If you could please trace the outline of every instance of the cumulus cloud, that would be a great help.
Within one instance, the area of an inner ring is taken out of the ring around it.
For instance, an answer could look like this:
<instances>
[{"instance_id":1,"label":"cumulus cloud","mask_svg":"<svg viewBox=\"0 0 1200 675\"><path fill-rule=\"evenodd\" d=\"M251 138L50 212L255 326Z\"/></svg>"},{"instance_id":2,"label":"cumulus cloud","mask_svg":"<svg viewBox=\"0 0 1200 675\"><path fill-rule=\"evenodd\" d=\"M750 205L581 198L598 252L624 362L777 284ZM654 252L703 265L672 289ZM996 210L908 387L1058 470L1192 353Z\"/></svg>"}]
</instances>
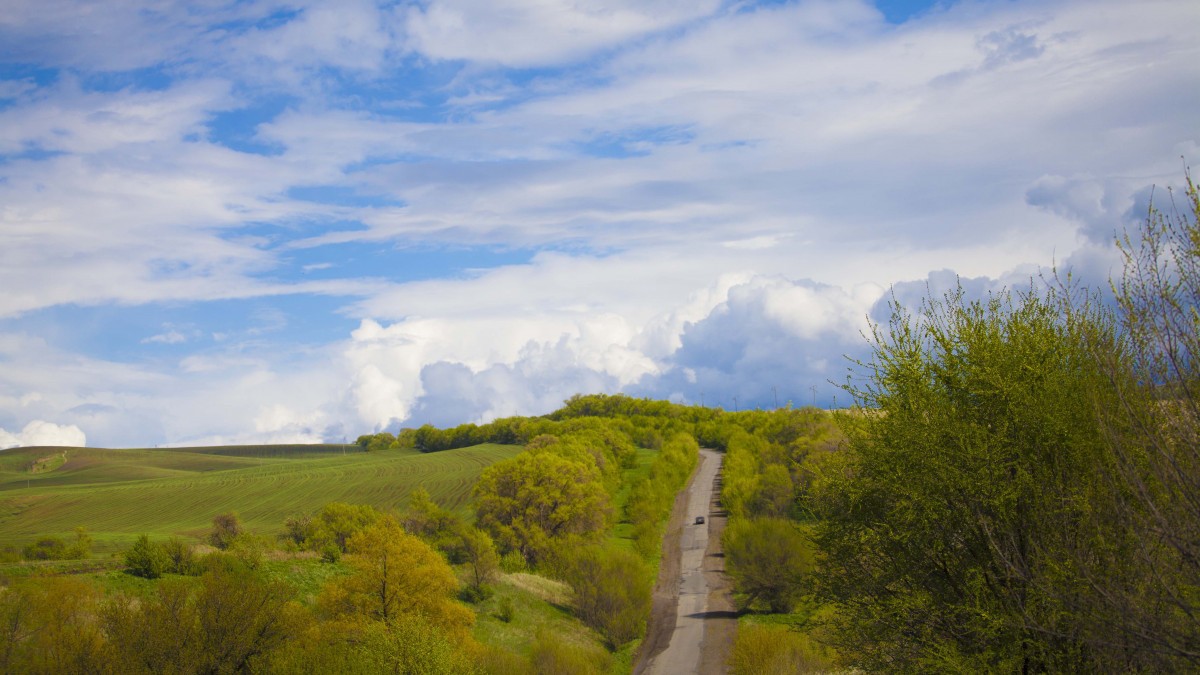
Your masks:
<instances>
[{"instance_id":1,"label":"cumulus cloud","mask_svg":"<svg viewBox=\"0 0 1200 675\"><path fill-rule=\"evenodd\" d=\"M1194 111L1200 107L1200 16L1192 5L1171 0L942 3L903 25L888 24L870 2L604 2L433 0L420 3L207 3L191 4L8 2L0 11L0 61L47 69L0 82L0 425L9 430L50 419L101 444L331 438L421 421L444 423L544 412L577 391L621 391L731 407L831 401L848 354L860 353L866 316L879 320L890 296L910 303L960 282L974 291L1021 285L1053 263L1100 284L1115 267L1111 235L1143 217L1151 187L1180 176L1179 156L1197 152ZM241 299L269 305L238 326L190 319L110 341L69 341L78 306L100 308L116 323L128 309L190 308ZM442 269L411 250L528 251L519 261ZM357 328L284 345L284 338L350 317ZM273 312L287 295L306 311Z\"/></svg>"},{"instance_id":2,"label":"cumulus cloud","mask_svg":"<svg viewBox=\"0 0 1200 675\"><path fill-rule=\"evenodd\" d=\"M733 407L738 396L742 406L770 406L774 399L807 401L809 384L818 384L823 403L832 398L827 379L840 375L844 354L862 347L860 332L883 289L871 284L848 290L811 281L753 275L726 277L685 299L671 310L641 322L631 316L611 318L620 325L616 332L597 325L590 314L548 321L540 335L515 348L497 349L468 363L447 359L481 351L454 347L437 353L461 333L485 335L494 347L507 339L519 340L537 334L530 326L499 317L446 319L437 324L406 320L386 327L366 320L357 332L349 353L359 367L355 401L361 415L379 428L396 424L480 422L515 414L539 414L552 410L572 394L584 392L627 392L699 403L707 391L707 403Z\"/></svg>"},{"instance_id":3,"label":"cumulus cloud","mask_svg":"<svg viewBox=\"0 0 1200 675\"><path fill-rule=\"evenodd\" d=\"M34 420L25 425L21 432L13 433L0 427L0 449L31 446L58 446L81 447L86 446L86 436L80 428L74 425L61 425L41 420Z\"/></svg>"}]
</instances>

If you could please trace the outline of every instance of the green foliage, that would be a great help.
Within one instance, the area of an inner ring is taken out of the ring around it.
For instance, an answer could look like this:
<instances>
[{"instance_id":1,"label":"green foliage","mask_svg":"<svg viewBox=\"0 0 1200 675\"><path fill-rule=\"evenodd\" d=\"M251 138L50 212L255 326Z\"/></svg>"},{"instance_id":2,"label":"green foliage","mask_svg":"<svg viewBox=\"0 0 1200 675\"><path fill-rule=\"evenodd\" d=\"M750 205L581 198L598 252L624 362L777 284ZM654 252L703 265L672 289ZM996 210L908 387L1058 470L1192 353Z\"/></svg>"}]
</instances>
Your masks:
<instances>
[{"instance_id":1,"label":"green foliage","mask_svg":"<svg viewBox=\"0 0 1200 675\"><path fill-rule=\"evenodd\" d=\"M410 496L408 506L403 518L402 525L406 531L421 538L441 552L451 564L459 564L466 561L467 553L464 549L464 540L468 527L461 517L438 506L424 488L418 487Z\"/></svg>"},{"instance_id":2,"label":"green foliage","mask_svg":"<svg viewBox=\"0 0 1200 675\"><path fill-rule=\"evenodd\" d=\"M63 540L57 537L49 536L39 538L36 542L26 546L23 550L23 555L26 560L61 560L67 558L67 545Z\"/></svg>"},{"instance_id":3,"label":"green foliage","mask_svg":"<svg viewBox=\"0 0 1200 675\"><path fill-rule=\"evenodd\" d=\"M662 444L662 448L651 465L648 477L637 482L632 486L625 504L626 519L633 524L634 549L644 558L652 559L657 555L662 543L662 526L669 515L677 492L684 487L698 460L698 445L691 435L681 432L672 436L670 440Z\"/></svg>"},{"instance_id":4,"label":"green foliage","mask_svg":"<svg viewBox=\"0 0 1200 675\"><path fill-rule=\"evenodd\" d=\"M243 533L244 529L240 519L235 512L226 512L213 517L212 528L209 538L210 543L217 548L223 550L229 548L237 537Z\"/></svg>"},{"instance_id":5,"label":"green foliage","mask_svg":"<svg viewBox=\"0 0 1200 675\"><path fill-rule=\"evenodd\" d=\"M51 577L25 581L7 588L0 596L0 673L62 673L93 672L102 657L103 637L92 619L99 607L99 596L90 586L76 579L61 577Z\"/></svg>"},{"instance_id":6,"label":"green foliage","mask_svg":"<svg viewBox=\"0 0 1200 675\"><path fill-rule=\"evenodd\" d=\"M478 594L482 593L486 586L495 581L500 572L500 560L491 537L485 532L476 528L464 528L462 532L462 547L468 572L468 584Z\"/></svg>"},{"instance_id":7,"label":"green foliage","mask_svg":"<svg viewBox=\"0 0 1200 675\"><path fill-rule=\"evenodd\" d=\"M826 559L820 576L826 596L837 603L846 642L855 644L866 667L897 670L994 669L1086 670L1097 663L1076 637L1079 627L1057 602L1055 587L1074 584L1065 551L1102 542L1086 539L1108 491L1096 474L1106 459L1094 412L1113 403L1105 397L1107 378L1090 354L1096 349L1115 349L1112 324L1099 315L1062 315L1054 303L1033 295L998 294L982 302L966 302L960 290L941 302L927 301L918 320L896 307L887 331L876 330L874 360L865 364L870 380L850 389L867 413L847 420L850 441L844 464L819 483L814 503L822 518L817 539Z\"/></svg>"},{"instance_id":8,"label":"green foliage","mask_svg":"<svg viewBox=\"0 0 1200 675\"><path fill-rule=\"evenodd\" d=\"M501 599L497 606L496 617L505 623L510 623L515 617L515 609L512 600L507 597Z\"/></svg>"},{"instance_id":9,"label":"green foliage","mask_svg":"<svg viewBox=\"0 0 1200 675\"><path fill-rule=\"evenodd\" d=\"M828 648L817 643L805 633L783 626L748 623L739 626L730 659L730 671L732 675L793 675L799 673L821 673L834 671L836 665L832 654Z\"/></svg>"},{"instance_id":10,"label":"green foliage","mask_svg":"<svg viewBox=\"0 0 1200 675\"><path fill-rule=\"evenodd\" d=\"M35 542L24 547L22 552L25 559L30 560L75 560L88 558L91 554L92 538L85 527L76 527L75 532L75 540L72 544L68 544L60 538L51 536L40 537Z\"/></svg>"},{"instance_id":11,"label":"green foliage","mask_svg":"<svg viewBox=\"0 0 1200 675\"><path fill-rule=\"evenodd\" d=\"M723 533L722 542L727 571L733 580L735 592L740 595L745 607L752 607L759 602L763 603L773 612L790 612L808 587L807 576L813 567L813 554L796 525L786 520L777 518L750 519L737 519L730 522Z\"/></svg>"},{"instance_id":12,"label":"green foliage","mask_svg":"<svg viewBox=\"0 0 1200 675\"><path fill-rule=\"evenodd\" d=\"M512 550L500 556L500 568L502 572L509 574L523 572L527 570L527 563L524 556L517 550Z\"/></svg>"},{"instance_id":13,"label":"green foliage","mask_svg":"<svg viewBox=\"0 0 1200 675\"><path fill-rule=\"evenodd\" d=\"M597 630L611 649L617 649L642 635L650 612L652 583L651 573L637 555L628 551L597 546L588 546L570 551L566 556L565 579L575 589L575 605L577 614L583 621Z\"/></svg>"},{"instance_id":14,"label":"green foliage","mask_svg":"<svg viewBox=\"0 0 1200 675\"><path fill-rule=\"evenodd\" d=\"M193 547L177 537L172 537L161 545L167 560L167 565L165 571L176 574L192 576L200 574L202 568L195 554Z\"/></svg>"},{"instance_id":15,"label":"green foliage","mask_svg":"<svg viewBox=\"0 0 1200 675\"><path fill-rule=\"evenodd\" d=\"M124 561L128 573L142 578L153 579L160 577L168 570L170 563L170 558L162 546L150 540L148 535L143 534L135 542L131 548L127 550L124 556Z\"/></svg>"},{"instance_id":16,"label":"green foliage","mask_svg":"<svg viewBox=\"0 0 1200 675\"><path fill-rule=\"evenodd\" d=\"M390 625L407 617L417 616L453 635L463 636L473 621L472 612L454 600L458 589L458 583L451 568L433 549L416 537L405 532L394 518L387 516L349 538L346 562L356 571L351 576L332 582L323 590L320 604L331 617L362 616Z\"/></svg>"},{"instance_id":17,"label":"green foliage","mask_svg":"<svg viewBox=\"0 0 1200 675\"><path fill-rule=\"evenodd\" d=\"M356 505L337 502L332 502L323 506L320 510L309 522L301 545L305 548L317 551L324 551L331 547L345 553L350 538L378 522L381 514L369 505Z\"/></svg>"},{"instance_id":18,"label":"green foliage","mask_svg":"<svg viewBox=\"0 0 1200 675\"><path fill-rule=\"evenodd\" d=\"M335 543L326 543L319 552L322 562L333 564L340 562L342 555L342 551Z\"/></svg>"},{"instance_id":19,"label":"green foliage","mask_svg":"<svg viewBox=\"0 0 1200 675\"><path fill-rule=\"evenodd\" d=\"M556 541L571 535L596 536L608 525L611 513L609 496L600 482L598 470L591 464L564 458L552 453L535 454L527 452L485 470L475 488L477 514L479 526L489 532L502 551L518 550L528 560L535 563L545 558L553 551Z\"/></svg>"},{"instance_id":20,"label":"green foliage","mask_svg":"<svg viewBox=\"0 0 1200 675\"><path fill-rule=\"evenodd\" d=\"M1107 650L1110 658L1128 658L1132 666L1161 672L1200 669L1200 423L1200 398L1196 397L1200 376L1200 190L1187 171L1182 195L1168 189L1166 199L1155 199L1141 228L1117 241L1125 262L1121 277L1113 283L1122 328L1128 337L1127 359L1099 359L1117 391L1119 405L1100 419L1115 460L1107 479L1124 489L1113 491L1117 501L1109 530L1132 533L1133 546L1109 545L1104 555L1080 553L1075 558L1087 583L1096 592L1063 596L1071 611L1089 617L1094 627L1089 640Z\"/></svg>"},{"instance_id":21,"label":"green foliage","mask_svg":"<svg viewBox=\"0 0 1200 675\"><path fill-rule=\"evenodd\" d=\"M273 650L283 647L298 631L302 618L299 608L289 603L291 591L283 585L265 581L246 571L216 569L204 574L197 585L174 579L160 583L154 598L135 601L119 598L107 606L101 619L108 639L108 663L119 664L122 672L141 673L186 672L248 672Z\"/></svg>"},{"instance_id":22,"label":"green foliage","mask_svg":"<svg viewBox=\"0 0 1200 675\"><path fill-rule=\"evenodd\" d=\"M470 675L476 671L475 664L469 653L462 648L462 643L455 639L442 628L417 616L404 616L388 626L372 626L363 631L357 639L361 641L358 651L367 672L384 672L417 673L424 675Z\"/></svg>"}]
</instances>

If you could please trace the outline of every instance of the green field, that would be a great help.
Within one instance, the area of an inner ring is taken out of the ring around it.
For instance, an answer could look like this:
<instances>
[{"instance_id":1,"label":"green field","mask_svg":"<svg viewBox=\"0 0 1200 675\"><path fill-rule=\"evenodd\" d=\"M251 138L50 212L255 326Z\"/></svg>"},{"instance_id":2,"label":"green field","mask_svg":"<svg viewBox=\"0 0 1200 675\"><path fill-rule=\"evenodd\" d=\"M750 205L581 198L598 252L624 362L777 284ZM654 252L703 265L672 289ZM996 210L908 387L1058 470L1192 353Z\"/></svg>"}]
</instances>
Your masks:
<instances>
[{"instance_id":1,"label":"green field","mask_svg":"<svg viewBox=\"0 0 1200 675\"><path fill-rule=\"evenodd\" d=\"M401 509L412 490L421 485L445 508L460 511L467 509L472 485L485 467L519 453L521 447L487 444L429 454L398 450L368 453L353 445L244 446L160 449L22 448L0 452L0 547L21 546L42 535L71 536L75 527L85 526L95 539L98 552L125 545L138 535L204 537L215 514L236 511L249 531L264 534L279 533L287 516L312 512L331 501L372 505L384 511Z\"/></svg>"}]
</instances>

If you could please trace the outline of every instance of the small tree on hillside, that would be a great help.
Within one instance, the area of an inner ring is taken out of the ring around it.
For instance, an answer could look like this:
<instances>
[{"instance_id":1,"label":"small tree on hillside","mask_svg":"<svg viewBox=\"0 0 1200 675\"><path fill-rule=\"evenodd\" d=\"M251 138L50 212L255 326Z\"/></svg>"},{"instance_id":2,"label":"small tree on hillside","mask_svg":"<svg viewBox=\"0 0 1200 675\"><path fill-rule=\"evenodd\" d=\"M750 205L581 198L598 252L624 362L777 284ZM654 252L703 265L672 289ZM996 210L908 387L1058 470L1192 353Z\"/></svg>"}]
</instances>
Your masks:
<instances>
[{"instance_id":1,"label":"small tree on hillside","mask_svg":"<svg viewBox=\"0 0 1200 675\"><path fill-rule=\"evenodd\" d=\"M212 531L210 535L210 541L213 546L223 550L229 548L233 543L243 532L243 526L237 514L232 511L214 516Z\"/></svg>"}]
</instances>

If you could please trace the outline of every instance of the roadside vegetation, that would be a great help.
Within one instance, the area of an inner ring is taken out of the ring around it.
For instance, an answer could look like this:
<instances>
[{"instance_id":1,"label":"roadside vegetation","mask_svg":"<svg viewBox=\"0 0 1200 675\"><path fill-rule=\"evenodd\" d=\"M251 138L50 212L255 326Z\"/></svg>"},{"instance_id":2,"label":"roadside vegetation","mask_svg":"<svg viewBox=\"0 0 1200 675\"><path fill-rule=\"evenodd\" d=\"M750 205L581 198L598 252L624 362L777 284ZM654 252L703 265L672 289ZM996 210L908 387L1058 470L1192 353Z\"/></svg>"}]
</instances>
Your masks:
<instances>
[{"instance_id":1,"label":"roadside vegetation","mask_svg":"<svg viewBox=\"0 0 1200 675\"><path fill-rule=\"evenodd\" d=\"M893 303L890 321L871 332L872 356L856 365L846 387L856 406L833 416L844 439L833 452L818 451L797 461L783 438L729 438L724 499L732 518L725 537L726 557L745 610L731 663L735 673L820 672L841 669L892 673L1037 672L1193 672L1200 668L1200 414L1195 393L1200 340L1200 198L1189 177L1185 194L1158 200L1142 228L1118 241L1126 261L1108 296L1055 277L974 299L960 289L912 308Z\"/></svg>"}]
</instances>

